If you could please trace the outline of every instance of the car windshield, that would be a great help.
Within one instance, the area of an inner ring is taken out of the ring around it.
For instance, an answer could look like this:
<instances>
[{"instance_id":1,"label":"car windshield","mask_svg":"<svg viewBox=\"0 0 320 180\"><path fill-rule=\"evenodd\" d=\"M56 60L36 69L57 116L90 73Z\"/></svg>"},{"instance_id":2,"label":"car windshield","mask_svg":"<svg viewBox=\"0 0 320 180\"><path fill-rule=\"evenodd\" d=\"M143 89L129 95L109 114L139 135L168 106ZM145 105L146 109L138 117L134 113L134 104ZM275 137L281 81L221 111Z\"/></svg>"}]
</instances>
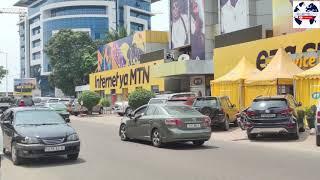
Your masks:
<instances>
[{"instance_id":1,"label":"car windshield","mask_svg":"<svg viewBox=\"0 0 320 180\"><path fill-rule=\"evenodd\" d=\"M51 99L47 102L53 103L54 102L59 102L59 100L57 99Z\"/></svg>"},{"instance_id":2,"label":"car windshield","mask_svg":"<svg viewBox=\"0 0 320 180\"><path fill-rule=\"evenodd\" d=\"M37 110L33 110L31 111L21 111L16 113L14 123L16 125L32 125L51 124L60 124L65 123L65 122L61 116L55 112L53 111L47 111L43 110L35 111Z\"/></svg>"},{"instance_id":3,"label":"car windshield","mask_svg":"<svg viewBox=\"0 0 320 180\"><path fill-rule=\"evenodd\" d=\"M201 99L197 99L194 104L194 106L199 107L217 107L218 105L217 99L215 98L199 98Z\"/></svg>"},{"instance_id":4,"label":"car windshield","mask_svg":"<svg viewBox=\"0 0 320 180\"><path fill-rule=\"evenodd\" d=\"M200 115L202 114L192 108L188 106L165 106L164 108L168 114L173 115Z\"/></svg>"},{"instance_id":5,"label":"car windshield","mask_svg":"<svg viewBox=\"0 0 320 180\"><path fill-rule=\"evenodd\" d=\"M60 103L50 103L49 106L51 108L58 109L62 109L67 107L63 104L61 103Z\"/></svg>"},{"instance_id":6,"label":"car windshield","mask_svg":"<svg viewBox=\"0 0 320 180\"><path fill-rule=\"evenodd\" d=\"M259 100L254 100L251 107L254 110L264 110L271 109L282 108L286 108L288 106L286 100L284 99L257 99Z\"/></svg>"}]
</instances>

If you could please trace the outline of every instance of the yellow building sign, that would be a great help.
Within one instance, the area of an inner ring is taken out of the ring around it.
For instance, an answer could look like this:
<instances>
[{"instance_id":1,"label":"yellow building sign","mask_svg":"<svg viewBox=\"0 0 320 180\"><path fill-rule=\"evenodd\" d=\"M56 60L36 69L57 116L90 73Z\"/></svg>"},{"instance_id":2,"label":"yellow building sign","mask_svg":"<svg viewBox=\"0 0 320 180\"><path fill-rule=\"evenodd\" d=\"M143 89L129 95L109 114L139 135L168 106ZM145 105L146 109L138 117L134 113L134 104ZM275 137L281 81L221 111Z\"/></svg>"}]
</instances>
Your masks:
<instances>
[{"instance_id":1,"label":"yellow building sign","mask_svg":"<svg viewBox=\"0 0 320 180\"><path fill-rule=\"evenodd\" d=\"M304 70L311 68L318 64L320 60L319 58L320 48L320 30L310 30L303 32L296 33L264 39L230 46L219 48L214 49L214 70L215 78L220 77L230 71L241 59L244 56L256 66L260 70L264 69L270 61L272 56L274 56L279 48L284 48L288 53L292 54L292 58L299 67Z\"/></svg>"},{"instance_id":2,"label":"yellow building sign","mask_svg":"<svg viewBox=\"0 0 320 180\"><path fill-rule=\"evenodd\" d=\"M91 91L99 91L103 90L106 94L110 94L111 90L114 89L117 94L123 94L123 89L127 89L129 93L133 91L137 88L143 88L148 90L152 90L152 86L158 86L159 91L164 91L164 78L153 78L151 74L153 73L151 67L159 64L163 63L163 59L158 61L155 61L147 63L130 66L113 70L111 70L90 74L90 83L89 81Z\"/></svg>"}]
</instances>

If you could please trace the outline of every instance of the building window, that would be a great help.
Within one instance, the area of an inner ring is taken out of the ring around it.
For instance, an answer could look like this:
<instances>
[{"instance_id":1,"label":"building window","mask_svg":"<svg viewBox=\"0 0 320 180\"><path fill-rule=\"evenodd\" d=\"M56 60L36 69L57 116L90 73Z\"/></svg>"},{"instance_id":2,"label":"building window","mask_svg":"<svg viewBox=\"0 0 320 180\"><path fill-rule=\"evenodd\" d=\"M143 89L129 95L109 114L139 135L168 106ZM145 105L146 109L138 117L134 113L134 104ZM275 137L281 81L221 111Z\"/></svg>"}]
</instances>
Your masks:
<instances>
[{"instance_id":1,"label":"building window","mask_svg":"<svg viewBox=\"0 0 320 180\"><path fill-rule=\"evenodd\" d=\"M32 53L32 60L37 60L41 58L41 52L34 52L36 53Z\"/></svg>"},{"instance_id":2,"label":"building window","mask_svg":"<svg viewBox=\"0 0 320 180\"><path fill-rule=\"evenodd\" d=\"M40 21L40 16L38 16L34 18L29 21L30 25Z\"/></svg>"},{"instance_id":3,"label":"building window","mask_svg":"<svg viewBox=\"0 0 320 180\"><path fill-rule=\"evenodd\" d=\"M76 15L91 14L106 15L108 12L108 10L106 6L75 6L71 7L64 7L51 10L51 17L63 16L70 15Z\"/></svg>"},{"instance_id":4,"label":"building window","mask_svg":"<svg viewBox=\"0 0 320 180\"><path fill-rule=\"evenodd\" d=\"M33 48L38 47L39 47L41 43L40 39L39 39L37 40L36 40L32 42L32 46Z\"/></svg>"},{"instance_id":5,"label":"building window","mask_svg":"<svg viewBox=\"0 0 320 180\"><path fill-rule=\"evenodd\" d=\"M148 20L146 21L150 20L150 16L146 14L132 10L130 12L130 16L133 17L134 17L146 20Z\"/></svg>"},{"instance_id":6,"label":"building window","mask_svg":"<svg viewBox=\"0 0 320 180\"><path fill-rule=\"evenodd\" d=\"M40 34L40 27L35 27L37 28L32 29L32 35L35 35Z\"/></svg>"},{"instance_id":7,"label":"building window","mask_svg":"<svg viewBox=\"0 0 320 180\"><path fill-rule=\"evenodd\" d=\"M144 29L144 25L142 24L137 23L133 22L130 23L131 27L131 32L139 31L143 31Z\"/></svg>"},{"instance_id":8,"label":"building window","mask_svg":"<svg viewBox=\"0 0 320 180\"><path fill-rule=\"evenodd\" d=\"M95 33L95 39L100 39L100 33Z\"/></svg>"}]
</instances>

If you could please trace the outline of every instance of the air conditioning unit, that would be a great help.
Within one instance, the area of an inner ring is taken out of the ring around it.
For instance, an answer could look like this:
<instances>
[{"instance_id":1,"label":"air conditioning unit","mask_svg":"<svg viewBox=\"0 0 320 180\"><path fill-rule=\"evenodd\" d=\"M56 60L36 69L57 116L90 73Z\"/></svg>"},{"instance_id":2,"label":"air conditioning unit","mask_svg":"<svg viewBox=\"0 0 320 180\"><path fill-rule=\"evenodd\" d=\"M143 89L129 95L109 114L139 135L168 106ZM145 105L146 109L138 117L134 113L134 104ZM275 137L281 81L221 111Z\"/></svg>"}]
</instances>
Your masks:
<instances>
[{"instance_id":1,"label":"air conditioning unit","mask_svg":"<svg viewBox=\"0 0 320 180\"><path fill-rule=\"evenodd\" d=\"M181 61L190 60L190 56L187 54L183 54L179 56L178 61Z\"/></svg>"}]
</instances>

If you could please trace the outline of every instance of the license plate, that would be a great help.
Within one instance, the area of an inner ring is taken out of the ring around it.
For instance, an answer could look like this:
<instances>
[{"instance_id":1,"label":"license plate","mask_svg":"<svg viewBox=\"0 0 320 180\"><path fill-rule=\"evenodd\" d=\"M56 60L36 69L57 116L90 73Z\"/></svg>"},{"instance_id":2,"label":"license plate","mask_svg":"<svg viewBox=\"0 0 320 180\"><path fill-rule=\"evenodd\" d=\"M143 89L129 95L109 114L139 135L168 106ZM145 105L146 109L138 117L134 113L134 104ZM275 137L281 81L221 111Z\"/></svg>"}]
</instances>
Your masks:
<instances>
[{"instance_id":1,"label":"license plate","mask_svg":"<svg viewBox=\"0 0 320 180\"><path fill-rule=\"evenodd\" d=\"M276 114L261 114L261 117L266 118L271 118L276 117Z\"/></svg>"},{"instance_id":2,"label":"license plate","mask_svg":"<svg viewBox=\"0 0 320 180\"><path fill-rule=\"evenodd\" d=\"M51 152L60 151L64 151L65 150L65 146L57 146L53 147L45 147L45 152Z\"/></svg>"},{"instance_id":3,"label":"license plate","mask_svg":"<svg viewBox=\"0 0 320 180\"><path fill-rule=\"evenodd\" d=\"M187 124L187 128L200 128L202 126L199 124Z\"/></svg>"}]
</instances>

